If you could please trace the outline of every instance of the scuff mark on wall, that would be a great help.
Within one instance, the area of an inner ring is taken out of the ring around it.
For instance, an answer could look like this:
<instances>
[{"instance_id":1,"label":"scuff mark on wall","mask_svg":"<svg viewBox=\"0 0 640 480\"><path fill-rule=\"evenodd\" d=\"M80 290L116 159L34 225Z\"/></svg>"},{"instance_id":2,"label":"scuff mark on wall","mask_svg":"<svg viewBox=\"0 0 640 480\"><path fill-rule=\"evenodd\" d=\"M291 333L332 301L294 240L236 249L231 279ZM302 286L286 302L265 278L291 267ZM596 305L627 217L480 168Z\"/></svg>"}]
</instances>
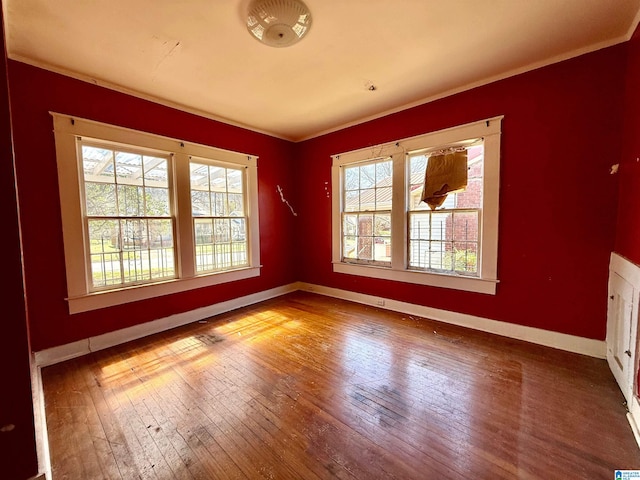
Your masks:
<instances>
[{"instance_id":1,"label":"scuff mark on wall","mask_svg":"<svg viewBox=\"0 0 640 480\"><path fill-rule=\"evenodd\" d=\"M290 209L293 215L296 216L297 216L297 214L294 210L292 206L290 204L284 197L284 195L281 187L279 186L281 185L277 185L277 190L280 195L282 202L286 204Z\"/></svg>"}]
</instances>

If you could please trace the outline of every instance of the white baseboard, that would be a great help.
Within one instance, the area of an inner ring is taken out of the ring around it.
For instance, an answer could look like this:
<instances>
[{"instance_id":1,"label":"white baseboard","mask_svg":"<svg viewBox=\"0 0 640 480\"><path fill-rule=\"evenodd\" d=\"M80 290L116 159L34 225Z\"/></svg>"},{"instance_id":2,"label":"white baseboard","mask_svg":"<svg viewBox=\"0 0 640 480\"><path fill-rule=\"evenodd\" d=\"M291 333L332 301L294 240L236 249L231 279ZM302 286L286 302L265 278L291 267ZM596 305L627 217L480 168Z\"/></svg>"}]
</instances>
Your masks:
<instances>
[{"instance_id":1,"label":"white baseboard","mask_svg":"<svg viewBox=\"0 0 640 480\"><path fill-rule=\"evenodd\" d=\"M640 418L640 405L638 402L638 397L633 395L631 401L627 406L629 411L627 414L627 418L632 430L637 443L640 448L640 430L638 425L636 419Z\"/></svg>"},{"instance_id":2,"label":"white baseboard","mask_svg":"<svg viewBox=\"0 0 640 480\"><path fill-rule=\"evenodd\" d=\"M263 291L178 314L81 340L39 351L34 354L35 366L42 367L57 363L120 344L201 320L239 308L260 302L298 290L297 283L287 285Z\"/></svg>"},{"instance_id":3,"label":"white baseboard","mask_svg":"<svg viewBox=\"0 0 640 480\"><path fill-rule=\"evenodd\" d=\"M606 345L604 341L591 339L525 326L498 321L461 313L438 309L385 298L328 287L299 282L298 289L386 309L439 321L529 342L585 355L602 359L606 358Z\"/></svg>"},{"instance_id":4,"label":"white baseboard","mask_svg":"<svg viewBox=\"0 0 640 480\"><path fill-rule=\"evenodd\" d=\"M299 290L315 293L427 318L443 322L525 341L598 358L606 358L606 346L604 341L596 340L555 332L449 311L328 287L300 282L295 283L238 298L138 325L96 336L34 353L35 365L42 367L53 364L180 326L188 324L242 307Z\"/></svg>"}]
</instances>

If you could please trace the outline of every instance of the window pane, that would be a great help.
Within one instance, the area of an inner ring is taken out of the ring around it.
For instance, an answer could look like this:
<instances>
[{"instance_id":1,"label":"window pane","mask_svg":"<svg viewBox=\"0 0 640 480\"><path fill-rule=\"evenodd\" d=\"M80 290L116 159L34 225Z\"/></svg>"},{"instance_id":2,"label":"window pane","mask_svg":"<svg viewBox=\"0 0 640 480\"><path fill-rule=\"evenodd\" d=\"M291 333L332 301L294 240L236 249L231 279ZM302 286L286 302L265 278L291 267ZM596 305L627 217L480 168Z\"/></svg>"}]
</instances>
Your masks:
<instances>
[{"instance_id":1,"label":"window pane","mask_svg":"<svg viewBox=\"0 0 640 480\"><path fill-rule=\"evenodd\" d=\"M418 155L409 157L409 181L410 185L409 194L409 201L408 210L425 210L429 209L428 205L420 200L422 194L425 174L427 161L427 157L424 155Z\"/></svg>"},{"instance_id":2,"label":"window pane","mask_svg":"<svg viewBox=\"0 0 640 480\"><path fill-rule=\"evenodd\" d=\"M194 222L195 237L195 241L196 245L213 244L213 221L210 219L195 219Z\"/></svg>"},{"instance_id":3,"label":"window pane","mask_svg":"<svg viewBox=\"0 0 640 480\"><path fill-rule=\"evenodd\" d=\"M450 270L450 258L447 254L448 249L450 252L450 246L447 242L431 241L429 247L429 251L427 254L427 263L426 268L434 270Z\"/></svg>"},{"instance_id":4,"label":"window pane","mask_svg":"<svg viewBox=\"0 0 640 480\"><path fill-rule=\"evenodd\" d=\"M453 269L457 272L463 274L473 274L477 273L477 243L465 242L454 242L453 247L454 262Z\"/></svg>"},{"instance_id":5,"label":"window pane","mask_svg":"<svg viewBox=\"0 0 640 480\"><path fill-rule=\"evenodd\" d=\"M227 206L226 197L226 193L214 192L216 193L211 193L212 212L213 216L226 216L227 211L226 206Z\"/></svg>"},{"instance_id":6,"label":"window pane","mask_svg":"<svg viewBox=\"0 0 640 480\"><path fill-rule=\"evenodd\" d=\"M210 189L211 191L226 192L227 188L226 169L221 167L209 166L209 175Z\"/></svg>"},{"instance_id":7,"label":"window pane","mask_svg":"<svg viewBox=\"0 0 640 480\"><path fill-rule=\"evenodd\" d=\"M117 252L119 249L119 222L112 220L101 220L90 220L88 223L90 246L90 253L108 253Z\"/></svg>"},{"instance_id":8,"label":"window pane","mask_svg":"<svg viewBox=\"0 0 640 480\"><path fill-rule=\"evenodd\" d=\"M374 259L378 261L387 262L391 261L391 214L376 214L374 222Z\"/></svg>"},{"instance_id":9,"label":"window pane","mask_svg":"<svg viewBox=\"0 0 640 480\"><path fill-rule=\"evenodd\" d=\"M158 217L163 216L169 217L170 215L169 193L168 189L162 188L152 188L148 187L145 189L146 193L145 205L146 209L146 216L154 216Z\"/></svg>"},{"instance_id":10,"label":"window pane","mask_svg":"<svg viewBox=\"0 0 640 480\"><path fill-rule=\"evenodd\" d=\"M464 211L462 212L455 212L453 216L453 239L457 241L468 241L477 242L478 238L478 211Z\"/></svg>"},{"instance_id":11,"label":"window pane","mask_svg":"<svg viewBox=\"0 0 640 480\"><path fill-rule=\"evenodd\" d=\"M144 172L145 185L149 186L167 188L169 187L168 178L168 163L166 159L158 157L144 156L143 160L145 173Z\"/></svg>"},{"instance_id":12,"label":"window pane","mask_svg":"<svg viewBox=\"0 0 640 480\"><path fill-rule=\"evenodd\" d=\"M162 278L174 275L174 256L173 225L171 220L157 220L148 220L148 230L149 258L151 278Z\"/></svg>"},{"instance_id":13,"label":"window pane","mask_svg":"<svg viewBox=\"0 0 640 480\"><path fill-rule=\"evenodd\" d=\"M121 275L119 222L112 220L89 220L88 225L89 232L91 271L92 283L94 287L102 287L121 284L122 280Z\"/></svg>"},{"instance_id":14,"label":"window pane","mask_svg":"<svg viewBox=\"0 0 640 480\"><path fill-rule=\"evenodd\" d=\"M344 172L345 170L345 190L355 190L359 189L360 182L359 179L359 167L345 167Z\"/></svg>"},{"instance_id":15,"label":"window pane","mask_svg":"<svg viewBox=\"0 0 640 480\"><path fill-rule=\"evenodd\" d=\"M473 208L480 209L482 206L483 173L484 167L484 145L477 145L467 149L468 161L468 177L467 186L464 192L460 192L456 194L456 208Z\"/></svg>"},{"instance_id":16,"label":"window pane","mask_svg":"<svg viewBox=\"0 0 640 480\"><path fill-rule=\"evenodd\" d=\"M86 214L89 216L112 216L116 215L116 190L114 184L98 183L94 183L85 183L85 198Z\"/></svg>"},{"instance_id":17,"label":"window pane","mask_svg":"<svg viewBox=\"0 0 640 480\"><path fill-rule=\"evenodd\" d=\"M142 220L121 220L122 240L122 245L125 250L130 249L139 249L146 247L148 239L146 225L146 221Z\"/></svg>"},{"instance_id":18,"label":"window pane","mask_svg":"<svg viewBox=\"0 0 640 480\"><path fill-rule=\"evenodd\" d=\"M231 260L231 249L229 244L215 244L214 247L215 262L214 263L214 269L217 270L229 269L232 265Z\"/></svg>"},{"instance_id":19,"label":"window pane","mask_svg":"<svg viewBox=\"0 0 640 480\"><path fill-rule=\"evenodd\" d=\"M82 154L83 170L85 182L101 182L114 183L114 174L113 151L109 149L100 148L84 145L82 147Z\"/></svg>"},{"instance_id":20,"label":"window pane","mask_svg":"<svg viewBox=\"0 0 640 480\"><path fill-rule=\"evenodd\" d=\"M240 218L236 219L235 218L231 220L231 224L232 240L236 242L243 241L246 239L246 222L244 218Z\"/></svg>"},{"instance_id":21,"label":"window pane","mask_svg":"<svg viewBox=\"0 0 640 480\"><path fill-rule=\"evenodd\" d=\"M376 177L375 182L376 187L381 188L379 187L391 186L392 172L393 168L392 166L392 162L388 160L389 161L382 161L375 164L376 174L375 172Z\"/></svg>"},{"instance_id":22,"label":"window pane","mask_svg":"<svg viewBox=\"0 0 640 480\"><path fill-rule=\"evenodd\" d=\"M248 266L248 256L247 245L246 241L244 242L234 242L232 245L232 264L235 266Z\"/></svg>"},{"instance_id":23,"label":"window pane","mask_svg":"<svg viewBox=\"0 0 640 480\"><path fill-rule=\"evenodd\" d=\"M373 248L374 246L372 237L365 237L359 236L357 244L357 258L363 260L373 260Z\"/></svg>"},{"instance_id":24,"label":"window pane","mask_svg":"<svg viewBox=\"0 0 640 480\"><path fill-rule=\"evenodd\" d=\"M117 185L118 199L118 216L143 216L144 208L144 188L142 187L127 185Z\"/></svg>"},{"instance_id":25,"label":"window pane","mask_svg":"<svg viewBox=\"0 0 640 480\"><path fill-rule=\"evenodd\" d=\"M118 184L139 185L143 185L142 156L138 154L127 152L116 152L115 156L116 176L116 181Z\"/></svg>"},{"instance_id":26,"label":"window pane","mask_svg":"<svg viewBox=\"0 0 640 480\"><path fill-rule=\"evenodd\" d=\"M230 223L229 219L214 219L214 243L226 243L230 242L231 236L231 232Z\"/></svg>"},{"instance_id":27,"label":"window pane","mask_svg":"<svg viewBox=\"0 0 640 480\"><path fill-rule=\"evenodd\" d=\"M429 251L431 232L431 213L418 213L410 215L409 230L409 266L416 268L428 268L430 259L429 256Z\"/></svg>"},{"instance_id":28,"label":"window pane","mask_svg":"<svg viewBox=\"0 0 640 480\"><path fill-rule=\"evenodd\" d=\"M240 193L228 193L228 200L229 216L244 216L243 195Z\"/></svg>"},{"instance_id":29,"label":"window pane","mask_svg":"<svg viewBox=\"0 0 640 480\"><path fill-rule=\"evenodd\" d=\"M345 192L345 206L344 210L347 212L358 211L360 203L360 195L358 190L354 191L349 191Z\"/></svg>"},{"instance_id":30,"label":"window pane","mask_svg":"<svg viewBox=\"0 0 640 480\"><path fill-rule=\"evenodd\" d=\"M192 216L211 216L211 209L210 196L208 191L204 191L192 190L191 194L192 200Z\"/></svg>"},{"instance_id":31,"label":"window pane","mask_svg":"<svg viewBox=\"0 0 640 480\"><path fill-rule=\"evenodd\" d=\"M381 188L377 188L375 193L376 197L375 210L390 210L392 202L392 187L383 187Z\"/></svg>"},{"instance_id":32,"label":"window pane","mask_svg":"<svg viewBox=\"0 0 640 480\"><path fill-rule=\"evenodd\" d=\"M148 220L149 246L153 248L173 248L173 237L172 224L170 220L163 220L156 219L152 220Z\"/></svg>"},{"instance_id":33,"label":"window pane","mask_svg":"<svg viewBox=\"0 0 640 480\"><path fill-rule=\"evenodd\" d=\"M368 164L360 167L360 189L373 188L376 184L376 169L375 164Z\"/></svg>"},{"instance_id":34,"label":"window pane","mask_svg":"<svg viewBox=\"0 0 640 480\"><path fill-rule=\"evenodd\" d=\"M429 240L431 236L431 225L430 221L431 215L430 213L425 213L423 214L414 214L410 215L410 239L416 239Z\"/></svg>"},{"instance_id":35,"label":"window pane","mask_svg":"<svg viewBox=\"0 0 640 480\"><path fill-rule=\"evenodd\" d=\"M240 170L232 169L227 169L227 189L229 193L242 193L242 173Z\"/></svg>"},{"instance_id":36,"label":"window pane","mask_svg":"<svg viewBox=\"0 0 640 480\"><path fill-rule=\"evenodd\" d=\"M151 279L150 271L149 258L148 252L141 250L129 250L123 252L123 278L125 283L135 283L143 281L147 281Z\"/></svg>"},{"instance_id":37,"label":"window pane","mask_svg":"<svg viewBox=\"0 0 640 480\"><path fill-rule=\"evenodd\" d=\"M376 195L376 190L372 188L370 189L362 189L360 192L360 202L359 211L372 211L376 209L376 203L375 205Z\"/></svg>"},{"instance_id":38,"label":"window pane","mask_svg":"<svg viewBox=\"0 0 640 480\"><path fill-rule=\"evenodd\" d=\"M192 190L198 190L209 191L209 179L208 166L206 165L195 163L190 163L190 182Z\"/></svg>"},{"instance_id":39,"label":"window pane","mask_svg":"<svg viewBox=\"0 0 640 480\"><path fill-rule=\"evenodd\" d=\"M430 231L431 235L431 240L452 240L452 217L451 213L435 213L435 212L431 214L431 227Z\"/></svg>"},{"instance_id":40,"label":"window pane","mask_svg":"<svg viewBox=\"0 0 640 480\"><path fill-rule=\"evenodd\" d=\"M343 257L346 258L356 259L357 257L356 245L357 235L357 223L358 215L344 215L343 222Z\"/></svg>"}]
</instances>

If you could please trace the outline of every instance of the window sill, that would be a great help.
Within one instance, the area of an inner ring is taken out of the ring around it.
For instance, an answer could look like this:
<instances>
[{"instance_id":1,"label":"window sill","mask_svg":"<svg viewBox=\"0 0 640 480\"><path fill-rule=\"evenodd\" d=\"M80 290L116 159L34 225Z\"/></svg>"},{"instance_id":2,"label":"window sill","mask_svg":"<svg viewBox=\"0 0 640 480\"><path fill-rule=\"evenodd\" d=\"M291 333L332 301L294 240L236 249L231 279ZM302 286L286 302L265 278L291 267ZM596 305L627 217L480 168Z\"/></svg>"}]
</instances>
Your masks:
<instances>
[{"instance_id":1,"label":"window sill","mask_svg":"<svg viewBox=\"0 0 640 480\"><path fill-rule=\"evenodd\" d=\"M69 310L70 314L79 313L137 301L190 290L260 276L260 267L250 267L232 271L208 274L186 279L175 279L158 283L133 286L114 290L104 291L68 298Z\"/></svg>"},{"instance_id":2,"label":"window sill","mask_svg":"<svg viewBox=\"0 0 640 480\"><path fill-rule=\"evenodd\" d=\"M366 265L360 265L341 263L333 263L333 272L402 282L446 288L486 294L492 295L496 295L496 286L499 280L493 280L431 273L406 270L395 270L388 268Z\"/></svg>"}]
</instances>

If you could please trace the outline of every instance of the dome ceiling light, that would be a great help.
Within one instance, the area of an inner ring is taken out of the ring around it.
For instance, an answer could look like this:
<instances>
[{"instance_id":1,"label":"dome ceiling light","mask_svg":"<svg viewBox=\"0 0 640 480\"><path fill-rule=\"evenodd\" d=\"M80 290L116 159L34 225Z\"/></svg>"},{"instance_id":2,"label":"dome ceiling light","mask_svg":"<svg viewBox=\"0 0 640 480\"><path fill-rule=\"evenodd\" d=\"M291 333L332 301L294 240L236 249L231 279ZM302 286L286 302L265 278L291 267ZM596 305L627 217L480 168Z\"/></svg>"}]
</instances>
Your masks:
<instances>
[{"instance_id":1,"label":"dome ceiling light","mask_svg":"<svg viewBox=\"0 0 640 480\"><path fill-rule=\"evenodd\" d=\"M249 5L247 17L247 27L252 36L265 45L276 47L287 47L299 42L309 31L312 20L311 14L307 6L301 0L253 0Z\"/></svg>"}]
</instances>

